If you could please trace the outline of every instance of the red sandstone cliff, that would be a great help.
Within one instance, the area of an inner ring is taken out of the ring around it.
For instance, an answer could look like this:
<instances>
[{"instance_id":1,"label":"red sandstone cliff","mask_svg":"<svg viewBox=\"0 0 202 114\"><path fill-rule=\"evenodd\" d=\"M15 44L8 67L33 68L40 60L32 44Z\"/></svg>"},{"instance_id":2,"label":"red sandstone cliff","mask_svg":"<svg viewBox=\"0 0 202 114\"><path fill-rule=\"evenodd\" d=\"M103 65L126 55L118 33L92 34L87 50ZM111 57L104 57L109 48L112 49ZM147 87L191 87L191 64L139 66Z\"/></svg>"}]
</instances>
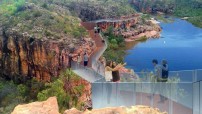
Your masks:
<instances>
[{"instance_id":1,"label":"red sandstone cliff","mask_svg":"<svg viewBox=\"0 0 202 114\"><path fill-rule=\"evenodd\" d=\"M39 80L48 81L50 81L52 75L53 76L58 76L61 70L63 70L69 67L70 67L69 58L69 54L74 52L76 56L76 53L80 53L84 52L84 50L88 52L89 54L93 52L93 50L95 47L95 43L90 39L86 39L82 41L77 40L73 40L73 41L67 39L62 41L46 40L42 40L35 38L30 37L28 34L20 34L13 32L2 32L2 34L0 34L0 69L2 74L8 78L15 78L16 76L20 76L24 77L24 79L28 78L35 77ZM70 44L68 42L75 42Z\"/></svg>"}]
</instances>

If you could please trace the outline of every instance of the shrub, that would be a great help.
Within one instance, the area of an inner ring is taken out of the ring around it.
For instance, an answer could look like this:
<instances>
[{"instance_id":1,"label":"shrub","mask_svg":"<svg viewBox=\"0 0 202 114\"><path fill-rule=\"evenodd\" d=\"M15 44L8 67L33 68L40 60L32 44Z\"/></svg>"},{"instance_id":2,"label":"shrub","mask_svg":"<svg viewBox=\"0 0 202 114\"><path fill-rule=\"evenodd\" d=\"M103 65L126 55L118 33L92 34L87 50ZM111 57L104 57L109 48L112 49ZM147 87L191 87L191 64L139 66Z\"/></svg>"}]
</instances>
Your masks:
<instances>
[{"instance_id":1,"label":"shrub","mask_svg":"<svg viewBox=\"0 0 202 114\"><path fill-rule=\"evenodd\" d=\"M39 11L35 11L33 14L34 17L36 18L42 16L42 13Z\"/></svg>"},{"instance_id":2,"label":"shrub","mask_svg":"<svg viewBox=\"0 0 202 114\"><path fill-rule=\"evenodd\" d=\"M78 97L81 96L84 88L84 85L74 85L73 87L73 83L75 83L75 81L79 81L80 79L80 77L79 77L72 72L72 71L68 69L62 73L61 74L58 79L51 83L48 83L44 86L46 86L46 89L45 89L40 92L39 92L37 96L38 100L42 101L48 99L49 97L56 96L57 98L60 109L60 111L63 111L68 108L77 107L82 107L80 106L82 103L78 101Z\"/></svg>"},{"instance_id":3,"label":"shrub","mask_svg":"<svg viewBox=\"0 0 202 114\"><path fill-rule=\"evenodd\" d=\"M15 12L16 13L26 10L25 6L24 5L24 4L17 6L17 8Z\"/></svg>"},{"instance_id":4,"label":"shrub","mask_svg":"<svg viewBox=\"0 0 202 114\"><path fill-rule=\"evenodd\" d=\"M51 36L52 34L50 31L46 30L45 31L45 35L47 36Z\"/></svg>"},{"instance_id":5,"label":"shrub","mask_svg":"<svg viewBox=\"0 0 202 114\"><path fill-rule=\"evenodd\" d=\"M51 24L50 20L46 19L43 21L44 26L50 26Z\"/></svg>"},{"instance_id":6,"label":"shrub","mask_svg":"<svg viewBox=\"0 0 202 114\"><path fill-rule=\"evenodd\" d=\"M48 9L48 7L47 3L44 3L42 6L43 8Z\"/></svg>"}]
</instances>

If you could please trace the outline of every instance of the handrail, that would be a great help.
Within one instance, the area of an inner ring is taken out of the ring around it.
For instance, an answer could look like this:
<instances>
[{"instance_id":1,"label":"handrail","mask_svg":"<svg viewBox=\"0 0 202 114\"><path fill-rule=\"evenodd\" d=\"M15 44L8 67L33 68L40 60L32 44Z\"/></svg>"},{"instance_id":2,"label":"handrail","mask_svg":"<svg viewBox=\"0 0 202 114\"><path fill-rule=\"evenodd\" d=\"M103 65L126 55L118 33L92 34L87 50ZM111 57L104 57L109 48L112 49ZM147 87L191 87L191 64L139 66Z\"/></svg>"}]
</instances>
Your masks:
<instances>
[{"instance_id":1,"label":"handrail","mask_svg":"<svg viewBox=\"0 0 202 114\"><path fill-rule=\"evenodd\" d=\"M192 83L179 83L179 85L176 85L172 83L160 83L162 82L156 83L149 83L151 84L145 83L130 83L126 84L118 83L108 83L104 82L106 83L93 83L92 86L92 93L93 108L101 108L117 106L127 106L142 105L146 105L157 108L161 109L161 107L164 111L168 111L169 114L176 114L176 110L172 108L175 106L179 106L179 108L188 110L192 110L192 102L190 102L192 98ZM185 93L179 93L179 89L180 90L184 89ZM163 108L160 106L165 106L165 104L167 108ZM157 103L162 105L156 105ZM192 114L190 113L184 113L187 114ZM165 98L164 100L160 98ZM163 100L162 102L160 101ZM174 111L175 113L172 112Z\"/></svg>"},{"instance_id":2,"label":"handrail","mask_svg":"<svg viewBox=\"0 0 202 114\"><path fill-rule=\"evenodd\" d=\"M100 57L104 52L107 48L108 44L107 46L106 39L103 38L101 34L99 34L100 37L104 40L105 40L104 45L99 51L99 52L92 56L92 62L91 64L92 68L86 67L86 68L82 65L81 64L77 64L77 62L73 61L71 62L72 66L71 67L74 72L84 79L91 83L94 82L98 81L99 80L104 79L104 74L105 71L102 72L104 73L99 72L96 71L100 70L97 65L100 65L101 68L102 65L98 60Z\"/></svg>"}]
</instances>

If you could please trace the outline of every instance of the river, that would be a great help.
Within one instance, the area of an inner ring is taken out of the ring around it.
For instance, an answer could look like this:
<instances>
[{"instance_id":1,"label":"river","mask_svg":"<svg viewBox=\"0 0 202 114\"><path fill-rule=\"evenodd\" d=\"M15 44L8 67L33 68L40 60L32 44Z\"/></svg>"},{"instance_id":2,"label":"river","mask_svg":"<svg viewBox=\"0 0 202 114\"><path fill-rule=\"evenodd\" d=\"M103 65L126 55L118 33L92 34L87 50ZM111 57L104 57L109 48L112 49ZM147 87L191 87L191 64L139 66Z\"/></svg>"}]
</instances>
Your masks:
<instances>
[{"instance_id":1,"label":"river","mask_svg":"<svg viewBox=\"0 0 202 114\"><path fill-rule=\"evenodd\" d=\"M127 49L128 54L125 56L125 60L124 60L127 64L126 68L131 68L135 70L136 72L148 70L151 71L153 68L152 62L151 64L152 59L157 59L160 63L162 59L166 59L167 60L169 65L169 69L172 71L185 70L202 69L202 29L194 26L190 23L184 20L178 19L175 18L172 22L164 23L166 22L161 22L160 25L162 28L161 38L157 39L150 39L145 42L135 42L127 44L128 50Z\"/></svg>"}]
</instances>

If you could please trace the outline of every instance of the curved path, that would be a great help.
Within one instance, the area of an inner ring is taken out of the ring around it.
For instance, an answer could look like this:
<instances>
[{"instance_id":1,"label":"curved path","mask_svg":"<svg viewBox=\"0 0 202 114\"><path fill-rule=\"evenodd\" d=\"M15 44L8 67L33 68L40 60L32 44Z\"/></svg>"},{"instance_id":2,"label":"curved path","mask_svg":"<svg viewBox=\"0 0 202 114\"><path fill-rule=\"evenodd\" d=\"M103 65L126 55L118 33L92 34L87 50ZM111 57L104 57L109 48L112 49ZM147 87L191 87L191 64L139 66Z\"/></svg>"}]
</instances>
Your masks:
<instances>
[{"instance_id":1,"label":"curved path","mask_svg":"<svg viewBox=\"0 0 202 114\"><path fill-rule=\"evenodd\" d=\"M79 65L75 62L72 62L72 70L78 75L88 81L92 83L92 82L101 81L105 81L104 74L105 70L104 69L103 63L102 65L98 60L102 55L107 48L107 44L105 40L105 42L102 41L104 40L102 36L99 34L95 34L93 29L96 24L92 22L82 22L81 25L85 27L88 31L91 38L95 41L97 49L96 47L95 51L92 54L89 59L89 62L88 67L85 68L83 65Z\"/></svg>"},{"instance_id":2,"label":"curved path","mask_svg":"<svg viewBox=\"0 0 202 114\"><path fill-rule=\"evenodd\" d=\"M104 52L107 48L107 41L100 35L102 34L95 34L94 32L94 28L98 22L118 22L131 20L137 18L134 16L132 17L125 17L118 19L112 19L114 18L108 19L102 19L94 21L88 22L81 22L81 25L85 27L87 29L90 36L95 42L97 47L90 57L88 67L85 68L83 65L79 65L75 62L72 62L72 70L78 75L88 81L92 83L92 82L103 81L105 82L106 81L104 76L105 71L105 67L98 60L103 54ZM102 41L105 40L105 42Z\"/></svg>"}]
</instances>

